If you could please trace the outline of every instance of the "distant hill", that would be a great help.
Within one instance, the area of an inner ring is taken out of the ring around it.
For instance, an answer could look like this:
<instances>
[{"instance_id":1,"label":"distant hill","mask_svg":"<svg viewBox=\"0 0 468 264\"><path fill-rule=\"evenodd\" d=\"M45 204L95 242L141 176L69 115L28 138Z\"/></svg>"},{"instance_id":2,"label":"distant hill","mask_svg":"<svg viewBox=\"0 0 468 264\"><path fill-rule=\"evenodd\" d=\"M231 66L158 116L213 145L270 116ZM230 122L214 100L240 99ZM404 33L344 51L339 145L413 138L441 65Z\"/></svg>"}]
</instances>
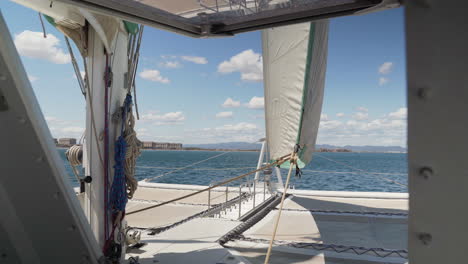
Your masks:
<instances>
[{"instance_id":1,"label":"distant hill","mask_svg":"<svg viewBox=\"0 0 468 264\"><path fill-rule=\"evenodd\" d=\"M351 150L354 152L407 152L407 149L399 146L353 146L349 145L341 146L336 146L325 144L323 145L316 145L316 148L324 148L331 149L342 148Z\"/></svg>"},{"instance_id":2,"label":"distant hill","mask_svg":"<svg viewBox=\"0 0 468 264\"><path fill-rule=\"evenodd\" d=\"M228 142L224 143L202 144L184 144L184 147L192 148L215 149L225 149L248 150L259 150L261 147L261 143L257 142L253 143L245 142ZM318 144L315 149L322 148L331 149L335 149L339 148L352 150L354 152L407 152L407 149L399 146L352 146L348 145L344 146L337 146L325 144Z\"/></svg>"}]
</instances>

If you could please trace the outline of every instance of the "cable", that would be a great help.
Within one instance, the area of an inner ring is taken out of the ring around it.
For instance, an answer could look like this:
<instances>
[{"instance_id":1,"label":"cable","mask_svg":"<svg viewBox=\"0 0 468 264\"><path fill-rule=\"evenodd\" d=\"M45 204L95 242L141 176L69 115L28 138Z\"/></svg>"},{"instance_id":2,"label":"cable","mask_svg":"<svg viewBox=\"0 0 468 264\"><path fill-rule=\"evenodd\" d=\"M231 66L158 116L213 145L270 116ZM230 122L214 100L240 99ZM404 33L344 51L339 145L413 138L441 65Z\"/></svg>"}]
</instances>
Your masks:
<instances>
[{"instance_id":1,"label":"cable","mask_svg":"<svg viewBox=\"0 0 468 264\"><path fill-rule=\"evenodd\" d=\"M126 213L126 215L130 215L133 214L147 210L165 205L171 203L190 197L198 194L212 189L229 183L238 180L254 173L258 171L261 171L274 166L280 165L289 160L290 158L290 154L281 157L276 161L260 168L246 173L239 176L234 177L211 186L195 192L190 194L185 195L165 202L140 209L130 212Z\"/></svg>"},{"instance_id":2,"label":"cable","mask_svg":"<svg viewBox=\"0 0 468 264\"><path fill-rule=\"evenodd\" d=\"M257 167L238 167L236 168L192 168L191 170L209 171L210 170L235 170L250 169L254 169ZM180 168L168 167L164 167L146 166L136 166L136 168L147 169L160 169L171 170L178 169Z\"/></svg>"},{"instance_id":3,"label":"cable","mask_svg":"<svg viewBox=\"0 0 468 264\"><path fill-rule=\"evenodd\" d=\"M345 166L354 170L357 170L367 174L373 174L379 178L380 178L389 182L390 182L406 187L408 187L408 185L385 177L376 175L376 174L362 169L356 168L345 163L336 161L334 160L318 154L314 154L317 155L317 156L335 163Z\"/></svg>"},{"instance_id":4,"label":"cable","mask_svg":"<svg viewBox=\"0 0 468 264\"><path fill-rule=\"evenodd\" d=\"M174 170L168 172L154 177L148 178L143 181L148 182L151 180L152 180L165 176L169 174L171 174L175 172L195 165L218 157L226 154L230 152L223 152L223 153L213 156L204 160L199 161L188 165Z\"/></svg>"}]
</instances>

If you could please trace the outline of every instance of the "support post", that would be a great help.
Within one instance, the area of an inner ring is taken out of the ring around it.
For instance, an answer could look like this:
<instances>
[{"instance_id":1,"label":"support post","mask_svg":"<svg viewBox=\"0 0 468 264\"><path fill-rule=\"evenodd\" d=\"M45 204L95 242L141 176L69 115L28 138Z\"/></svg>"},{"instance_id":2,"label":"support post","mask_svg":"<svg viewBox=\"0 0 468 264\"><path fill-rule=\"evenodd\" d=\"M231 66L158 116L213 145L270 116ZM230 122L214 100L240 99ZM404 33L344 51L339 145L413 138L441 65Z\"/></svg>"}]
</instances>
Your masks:
<instances>
[{"instance_id":1,"label":"support post","mask_svg":"<svg viewBox=\"0 0 468 264\"><path fill-rule=\"evenodd\" d=\"M239 185L239 220L241 217L241 210L242 196L242 192L241 188L242 190L242 185Z\"/></svg>"},{"instance_id":2,"label":"support post","mask_svg":"<svg viewBox=\"0 0 468 264\"><path fill-rule=\"evenodd\" d=\"M468 83L468 20L467 16L468 2L452 0L442 1L425 0L421 1L405 1L405 19L407 71L408 129L408 159L410 204L408 237L409 263L422 263L429 264L466 262L468 255L468 246L466 239L468 232L468 213L466 203L468 199L468 168L466 147L468 143L468 117L467 113Z\"/></svg>"},{"instance_id":3,"label":"support post","mask_svg":"<svg viewBox=\"0 0 468 264\"><path fill-rule=\"evenodd\" d=\"M261 149L257 165L257 170L261 168L264 160L264 156L266 145L266 140L263 140ZM254 180L258 182L260 171L257 171L255 174Z\"/></svg>"},{"instance_id":4,"label":"support post","mask_svg":"<svg viewBox=\"0 0 468 264\"><path fill-rule=\"evenodd\" d=\"M98 24L90 25L88 31L88 55L85 59L87 63L87 76L89 84L89 90L86 95L86 125L83 164L87 176L92 176L92 182L85 185L86 196L85 201L85 212L96 239L102 249L111 228L111 217L105 218L105 207L104 200L105 195L104 186L105 177L104 168L104 155L105 151L103 142L100 137L105 128L106 111L110 115L122 107L127 91L124 87L124 75L127 71L127 55L128 35L123 28L121 21L116 21L122 29L117 32L111 43L113 50L111 67L112 73L112 84L109 90L108 102L109 104L108 111L103 107L105 99L105 85L104 78L106 63L106 54L102 37L95 28L102 26ZM110 186L114 173L114 142L119 135L119 131L120 123L109 122L108 133L109 143L108 156L109 154L108 175L108 188L110 191ZM106 222L109 229L105 235L104 227Z\"/></svg>"},{"instance_id":5,"label":"support post","mask_svg":"<svg viewBox=\"0 0 468 264\"><path fill-rule=\"evenodd\" d=\"M212 208L211 207L211 189L209 189L208 192L208 209ZM211 185L210 186L211 188Z\"/></svg>"}]
</instances>

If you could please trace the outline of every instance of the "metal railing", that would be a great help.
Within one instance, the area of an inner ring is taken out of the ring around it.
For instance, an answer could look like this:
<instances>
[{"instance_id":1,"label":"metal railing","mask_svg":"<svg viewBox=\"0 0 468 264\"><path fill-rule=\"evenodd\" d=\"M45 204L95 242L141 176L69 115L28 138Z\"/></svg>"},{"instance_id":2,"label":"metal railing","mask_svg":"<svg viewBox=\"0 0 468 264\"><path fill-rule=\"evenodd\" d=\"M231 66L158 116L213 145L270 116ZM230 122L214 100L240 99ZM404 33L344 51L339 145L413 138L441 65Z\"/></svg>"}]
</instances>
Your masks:
<instances>
[{"instance_id":1,"label":"metal railing","mask_svg":"<svg viewBox=\"0 0 468 264\"><path fill-rule=\"evenodd\" d=\"M241 181L237 186L232 186L226 185L224 191L216 188L208 191L207 204L209 210L216 205L219 209L210 216L213 217L217 214L220 218L223 213L227 213L227 210L235 208L238 212L238 220L248 211L243 212L243 203L247 200L252 199L252 206L251 210L263 202L268 198L267 195L273 193L271 186L271 176L272 170L264 170L260 177L250 177ZM225 197L224 202L220 204L212 201L220 198L221 195L213 195L213 193L218 193L223 191ZM238 194L237 199L229 199L230 194L236 193L238 189ZM223 180L211 181L209 186L212 186ZM264 201L259 202L257 198L257 194L263 194L263 197L259 199ZM263 185L261 192L257 192L259 184Z\"/></svg>"}]
</instances>

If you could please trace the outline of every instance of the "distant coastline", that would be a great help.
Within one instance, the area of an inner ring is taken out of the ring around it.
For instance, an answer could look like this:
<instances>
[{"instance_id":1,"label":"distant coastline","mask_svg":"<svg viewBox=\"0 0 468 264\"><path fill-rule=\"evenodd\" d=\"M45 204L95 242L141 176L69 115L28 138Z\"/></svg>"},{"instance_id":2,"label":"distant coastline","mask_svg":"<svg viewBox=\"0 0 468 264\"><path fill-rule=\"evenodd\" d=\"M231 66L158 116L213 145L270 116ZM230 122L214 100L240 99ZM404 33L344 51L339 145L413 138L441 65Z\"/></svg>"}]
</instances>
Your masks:
<instances>
[{"instance_id":1,"label":"distant coastline","mask_svg":"<svg viewBox=\"0 0 468 264\"><path fill-rule=\"evenodd\" d=\"M234 152L259 152L261 148L261 143L257 142L249 143L251 142L228 142L222 143L200 144L189 144L160 142L142 141L143 149L152 150L159 150L168 151L172 150L179 151L220 151L227 152L225 151ZM351 153L407 153L407 149L399 146L351 146L347 145L345 146L323 145L317 144L315 147L315 152ZM68 148L78 143L75 138L61 138L59 139L54 139L57 148Z\"/></svg>"}]
</instances>

